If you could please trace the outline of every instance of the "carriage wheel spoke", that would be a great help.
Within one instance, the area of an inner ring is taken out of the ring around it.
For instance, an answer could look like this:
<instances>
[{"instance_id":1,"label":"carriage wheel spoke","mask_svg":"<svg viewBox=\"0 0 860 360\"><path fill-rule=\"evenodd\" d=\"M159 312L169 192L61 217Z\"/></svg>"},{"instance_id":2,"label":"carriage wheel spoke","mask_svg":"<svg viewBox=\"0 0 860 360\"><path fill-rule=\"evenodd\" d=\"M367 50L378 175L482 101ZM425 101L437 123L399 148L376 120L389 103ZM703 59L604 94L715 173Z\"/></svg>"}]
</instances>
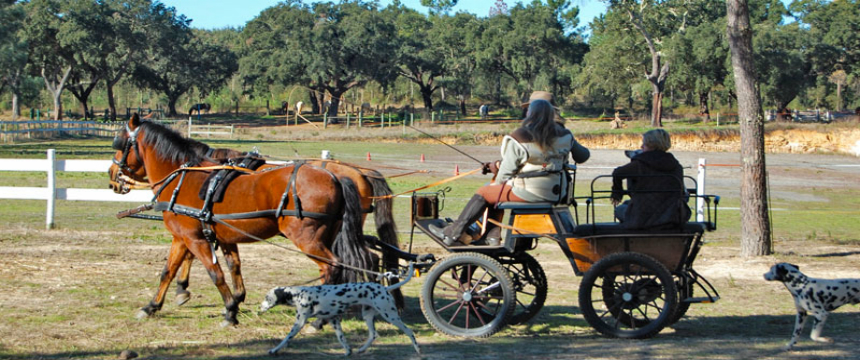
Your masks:
<instances>
[{"instance_id":1,"label":"carriage wheel spoke","mask_svg":"<svg viewBox=\"0 0 860 360\"><path fill-rule=\"evenodd\" d=\"M629 325L634 331L636 328L636 323L635 318L633 314L635 308L631 308L630 310L629 308L628 314L627 314L630 320L629 322L630 324Z\"/></svg>"},{"instance_id":2,"label":"carriage wheel spoke","mask_svg":"<svg viewBox=\"0 0 860 360\"><path fill-rule=\"evenodd\" d=\"M452 304L447 307L449 307L454 304L458 304L460 305L451 317L448 322L449 324L453 323L454 319L456 318L460 311L463 307L464 302L460 301L453 303ZM467 315L467 325L468 323L468 313Z\"/></svg>"},{"instance_id":3,"label":"carriage wheel spoke","mask_svg":"<svg viewBox=\"0 0 860 360\"><path fill-rule=\"evenodd\" d=\"M473 303L469 303L469 305L471 309L480 322L481 322L482 326L486 326L486 323L483 319L478 310L474 305ZM468 327L468 316L467 318L467 329ZM483 308L483 304L481 304L482 306Z\"/></svg>"},{"instance_id":4,"label":"carriage wheel spoke","mask_svg":"<svg viewBox=\"0 0 860 360\"><path fill-rule=\"evenodd\" d=\"M454 305L463 303L462 302L462 301L454 299L450 304L449 304L437 309L437 312L440 312L445 310L449 308Z\"/></svg>"}]
</instances>

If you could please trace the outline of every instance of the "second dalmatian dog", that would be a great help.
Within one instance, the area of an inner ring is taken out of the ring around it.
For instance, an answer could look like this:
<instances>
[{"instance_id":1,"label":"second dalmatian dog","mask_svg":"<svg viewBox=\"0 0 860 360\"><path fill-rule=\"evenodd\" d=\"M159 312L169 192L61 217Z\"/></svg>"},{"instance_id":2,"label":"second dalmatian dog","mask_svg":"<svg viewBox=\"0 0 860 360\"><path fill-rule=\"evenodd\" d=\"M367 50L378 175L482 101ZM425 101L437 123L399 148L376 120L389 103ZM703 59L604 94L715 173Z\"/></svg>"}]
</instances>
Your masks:
<instances>
[{"instance_id":1,"label":"second dalmatian dog","mask_svg":"<svg viewBox=\"0 0 860 360\"><path fill-rule=\"evenodd\" d=\"M832 340L821 335L825 322L830 312L845 304L860 304L860 279L818 279L805 276L796 265L785 263L780 263L771 267L770 271L764 274L765 281L781 281L790 292L794 298L797 311L796 324L790 341L784 349L789 351L796 343L803 328L808 315L811 314L814 319L813 328L811 334L811 339L818 342L832 342Z\"/></svg>"},{"instance_id":2,"label":"second dalmatian dog","mask_svg":"<svg viewBox=\"0 0 860 360\"><path fill-rule=\"evenodd\" d=\"M346 355L350 355L352 351L346 340L341 327L341 317L351 306L362 306L362 315L368 327L369 337L365 344L359 349L359 353L364 352L378 336L374 324L374 320L377 314L409 336L416 352L420 354L420 350L413 333L402 321L396 308L394 300L388 291L396 289L410 280L412 276L412 266L410 265L408 277L398 283L388 287L375 283L350 283L334 285L283 287L277 287L270 290L261 304L260 311L265 311L281 303L290 306L296 306L296 320L290 332L279 345L269 351L270 355L287 346L289 340L296 336L309 319L313 317L330 321L339 341L346 351Z\"/></svg>"}]
</instances>

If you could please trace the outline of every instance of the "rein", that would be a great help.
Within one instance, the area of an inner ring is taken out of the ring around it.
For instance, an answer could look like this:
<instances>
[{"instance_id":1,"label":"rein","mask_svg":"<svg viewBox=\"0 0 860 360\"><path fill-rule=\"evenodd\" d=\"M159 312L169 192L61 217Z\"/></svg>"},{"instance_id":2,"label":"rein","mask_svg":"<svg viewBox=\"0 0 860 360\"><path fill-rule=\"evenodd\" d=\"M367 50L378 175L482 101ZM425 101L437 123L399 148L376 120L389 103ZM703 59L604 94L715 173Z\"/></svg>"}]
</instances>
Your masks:
<instances>
[{"instance_id":1,"label":"rein","mask_svg":"<svg viewBox=\"0 0 860 360\"><path fill-rule=\"evenodd\" d=\"M225 226L237 232L257 241L264 242L282 249L298 253L325 263L331 266L338 267L354 271L372 275L379 279L379 278L386 277L390 278L398 276L388 272L383 273L365 269L363 269L341 263L335 260L332 260L315 255L306 253L300 250L293 249L277 243L256 236L246 232L220 219L213 219L214 222Z\"/></svg>"},{"instance_id":2,"label":"rein","mask_svg":"<svg viewBox=\"0 0 860 360\"><path fill-rule=\"evenodd\" d=\"M478 168L462 174L444 179L433 183L410 190L395 194L386 195L382 196L376 196L370 197L373 199L383 199L392 198L409 193L418 191L453 181L478 172L478 171L482 171L482 168Z\"/></svg>"}]
</instances>

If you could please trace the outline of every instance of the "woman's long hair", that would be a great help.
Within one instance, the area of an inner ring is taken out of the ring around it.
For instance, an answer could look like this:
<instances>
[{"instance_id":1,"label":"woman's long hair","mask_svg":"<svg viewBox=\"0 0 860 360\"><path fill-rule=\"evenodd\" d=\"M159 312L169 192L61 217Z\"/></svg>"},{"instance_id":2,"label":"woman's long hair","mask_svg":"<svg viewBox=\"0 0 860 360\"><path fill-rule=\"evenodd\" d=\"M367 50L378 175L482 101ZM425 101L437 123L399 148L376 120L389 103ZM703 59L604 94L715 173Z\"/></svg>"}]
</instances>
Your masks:
<instances>
[{"instance_id":1,"label":"woman's long hair","mask_svg":"<svg viewBox=\"0 0 860 360\"><path fill-rule=\"evenodd\" d=\"M530 132L533 140L541 150L545 151L551 148L558 134L557 133L555 121L556 112L551 103L545 100L533 100L529 105L527 114L522 124L523 128Z\"/></svg>"}]
</instances>

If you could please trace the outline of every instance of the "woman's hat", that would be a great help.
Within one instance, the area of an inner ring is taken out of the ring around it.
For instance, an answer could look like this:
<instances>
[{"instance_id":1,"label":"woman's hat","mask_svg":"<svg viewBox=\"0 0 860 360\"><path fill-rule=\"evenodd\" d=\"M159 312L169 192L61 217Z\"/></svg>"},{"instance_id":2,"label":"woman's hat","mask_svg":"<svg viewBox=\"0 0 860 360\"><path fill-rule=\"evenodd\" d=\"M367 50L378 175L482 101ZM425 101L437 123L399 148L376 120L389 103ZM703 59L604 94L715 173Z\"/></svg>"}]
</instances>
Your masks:
<instances>
[{"instance_id":1,"label":"woman's hat","mask_svg":"<svg viewBox=\"0 0 860 360\"><path fill-rule=\"evenodd\" d=\"M544 91L534 91L529 98L528 102L522 104L521 107L526 108L529 106L532 101L537 100L545 100L551 103L555 108L555 104L553 100L553 96L551 93Z\"/></svg>"}]
</instances>

